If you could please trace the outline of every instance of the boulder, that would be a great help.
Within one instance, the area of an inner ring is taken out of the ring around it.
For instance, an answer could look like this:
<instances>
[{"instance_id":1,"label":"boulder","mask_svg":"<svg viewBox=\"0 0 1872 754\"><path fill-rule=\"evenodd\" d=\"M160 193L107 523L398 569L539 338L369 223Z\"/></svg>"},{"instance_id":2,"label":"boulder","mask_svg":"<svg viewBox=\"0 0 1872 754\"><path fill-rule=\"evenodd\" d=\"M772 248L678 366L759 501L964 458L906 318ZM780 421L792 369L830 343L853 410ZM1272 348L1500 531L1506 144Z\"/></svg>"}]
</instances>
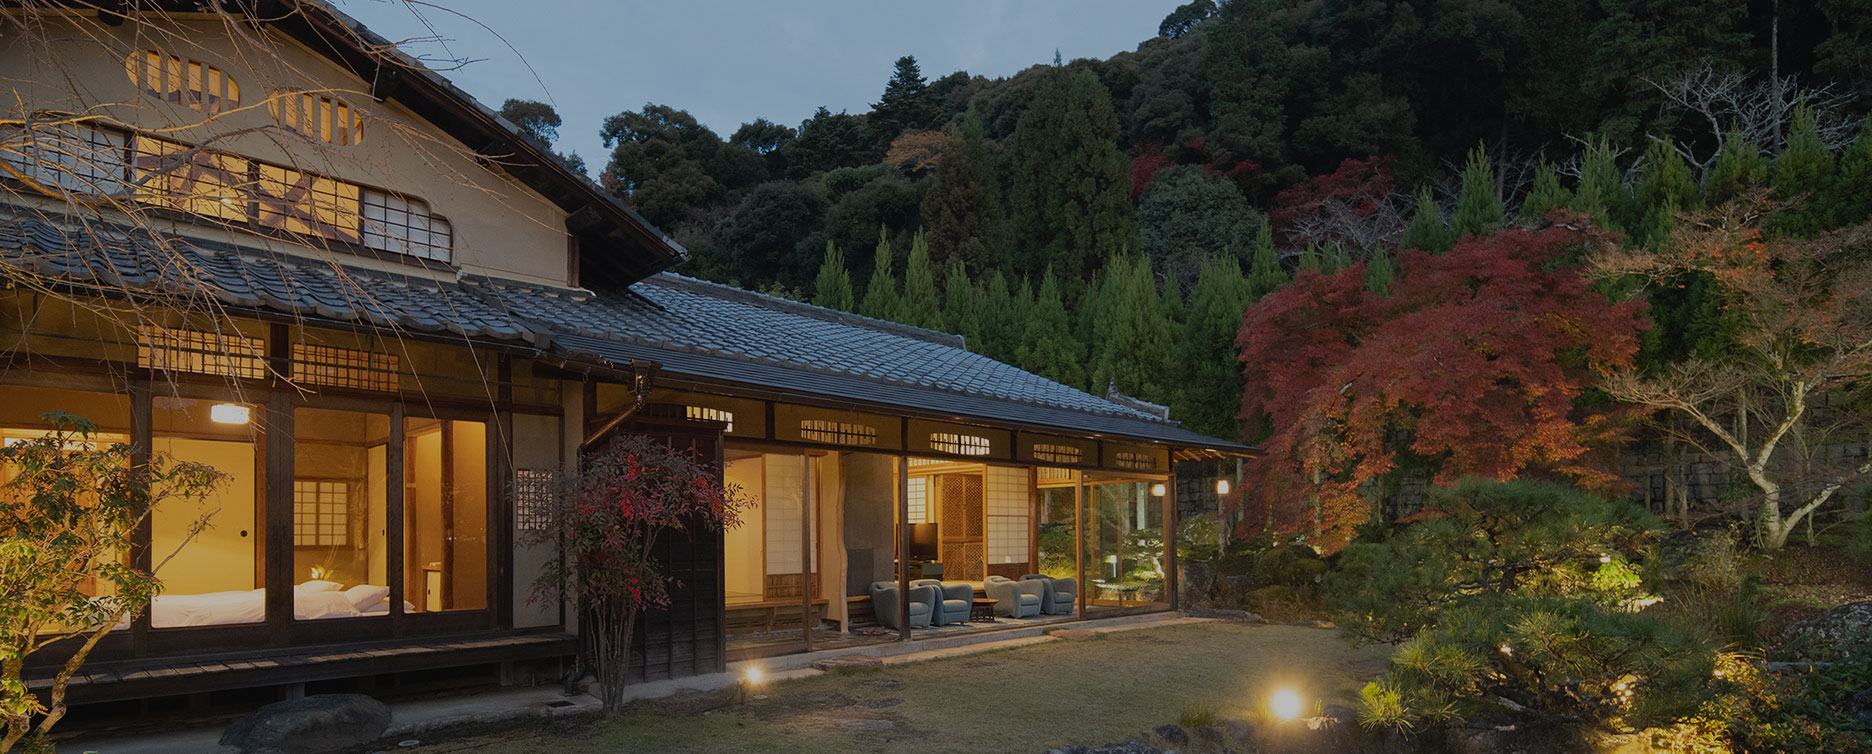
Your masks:
<instances>
[{"instance_id":1,"label":"boulder","mask_svg":"<svg viewBox=\"0 0 1872 754\"><path fill-rule=\"evenodd\" d=\"M1840 605L1790 627L1784 635L1783 649L1797 656L1811 660L1828 661L1844 659L1856 651L1862 652L1872 648L1872 600Z\"/></svg>"},{"instance_id":2,"label":"boulder","mask_svg":"<svg viewBox=\"0 0 1872 754\"><path fill-rule=\"evenodd\" d=\"M1188 734L1181 726L1174 724L1165 724L1152 728L1152 732L1159 738L1173 745L1182 745L1187 743L1190 739Z\"/></svg>"},{"instance_id":3,"label":"boulder","mask_svg":"<svg viewBox=\"0 0 1872 754\"><path fill-rule=\"evenodd\" d=\"M266 705L231 725L219 740L221 745L234 747L243 752L283 752L287 754L315 754L343 751L377 740L391 723L391 711L381 702L362 694L331 694L309 696Z\"/></svg>"},{"instance_id":4,"label":"boulder","mask_svg":"<svg viewBox=\"0 0 1872 754\"><path fill-rule=\"evenodd\" d=\"M1854 693L1846 707L1845 712L1853 718L1861 728L1872 731L1872 685Z\"/></svg>"}]
</instances>

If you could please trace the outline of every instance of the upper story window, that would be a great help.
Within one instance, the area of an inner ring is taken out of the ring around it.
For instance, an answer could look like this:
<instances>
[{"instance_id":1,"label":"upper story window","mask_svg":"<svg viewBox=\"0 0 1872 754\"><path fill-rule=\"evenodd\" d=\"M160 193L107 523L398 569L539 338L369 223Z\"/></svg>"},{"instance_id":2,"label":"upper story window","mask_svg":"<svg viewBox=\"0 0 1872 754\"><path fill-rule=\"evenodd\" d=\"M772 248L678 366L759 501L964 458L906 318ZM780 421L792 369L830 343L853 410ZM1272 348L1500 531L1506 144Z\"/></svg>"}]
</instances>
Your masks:
<instances>
[{"instance_id":1,"label":"upper story window","mask_svg":"<svg viewBox=\"0 0 1872 754\"><path fill-rule=\"evenodd\" d=\"M359 112L345 101L329 96L280 88L268 101L268 107L278 122L287 129L324 143L340 146L362 143L363 127Z\"/></svg>"},{"instance_id":2,"label":"upper story window","mask_svg":"<svg viewBox=\"0 0 1872 754\"><path fill-rule=\"evenodd\" d=\"M150 95L171 103L180 104L204 113L221 113L240 107L240 88L233 79L217 68L199 61L166 54L156 50L132 52L125 60L125 71L130 80Z\"/></svg>"},{"instance_id":3,"label":"upper story window","mask_svg":"<svg viewBox=\"0 0 1872 754\"><path fill-rule=\"evenodd\" d=\"M363 195L363 244L372 248L445 262L450 261L452 246L452 227L447 220L430 213L428 204L419 199L373 190L364 190Z\"/></svg>"},{"instance_id":4,"label":"upper story window","mask_svg":"<svg viewBox=\"0 0 1872 754\"><path fill-rule=\"evenodd\" d=\"M988 455L991 451L991 441L984 437L953 433L931 433L929 440L932 450L954 454L971 456Z\"/></svg>"},{"instance_id":5,"label":"upper story window","mask_svg":"<svg viewBox=\"0 0 1872 754\"><path fill-rule=\"evenodd\" d=\"M12 165L30 180L39 183L47 190L80 194L110 194L121 190L124 174L128 133L68 122L43 125L31 128L7 129L6 145L0 148L0 159Z\"/></svg>"}]
</instances>

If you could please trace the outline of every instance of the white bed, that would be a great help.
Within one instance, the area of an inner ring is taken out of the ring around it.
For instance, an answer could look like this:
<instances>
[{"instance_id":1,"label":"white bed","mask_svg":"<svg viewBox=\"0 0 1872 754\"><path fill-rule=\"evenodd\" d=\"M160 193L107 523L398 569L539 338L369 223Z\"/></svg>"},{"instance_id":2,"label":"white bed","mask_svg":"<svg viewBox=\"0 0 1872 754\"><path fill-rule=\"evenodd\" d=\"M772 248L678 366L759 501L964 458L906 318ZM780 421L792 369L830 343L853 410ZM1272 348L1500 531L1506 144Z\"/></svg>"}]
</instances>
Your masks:
<instances>
[{"instance_id":1,"label":"white bed","mask_svg":"<svg viewBox=\"0 0 1872 754\"><path fill-rule=\"evenodd\" d=\"M265 589L181 595L159 595L154 598L151 609L152 628L169 628L260 623L265 621ZM327 581L310 581L294 587L294 618L301 620L385 615L389 612L388 588L380 585L358 585L342 590L339 584ZM414 612L415 606L405 600L405 612Z\"/></svg>"}]
</instances>

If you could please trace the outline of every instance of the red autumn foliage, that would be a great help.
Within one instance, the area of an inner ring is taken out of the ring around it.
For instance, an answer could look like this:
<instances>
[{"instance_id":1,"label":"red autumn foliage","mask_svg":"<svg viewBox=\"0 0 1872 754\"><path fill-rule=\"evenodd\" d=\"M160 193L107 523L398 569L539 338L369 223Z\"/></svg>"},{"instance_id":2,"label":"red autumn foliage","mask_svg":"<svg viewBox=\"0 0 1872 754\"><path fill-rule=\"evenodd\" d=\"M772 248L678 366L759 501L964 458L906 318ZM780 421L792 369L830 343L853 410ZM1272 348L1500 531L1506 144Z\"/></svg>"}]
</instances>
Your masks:
<instances>
[{"instance_id":1,"label":"red autumn foliage","mask_svg":"<svg viewBox=\"0 0 1872 754\"><path fill-rule=\"evenodd\" d=\"M1282 190L1276 195L1274 205L1269 212L1269 218L1280 244L1292 243L1286 232L1308 218L1329 211L1348 211L1355 215L1365 215L1379 211L1395 186L1392 170L1396 158L1372 156L1364 160L1346 159L1331 173L1311 178Z\"/></svg>"},{"instance_id":2,"label":"red autumn foliage","mask_svg":"<svg viewBox=\"0 0 1872 754\"><path fill-rule=\"evenodd\" d=\"M1616 484L1615 476L1596 465L1594 451L1620 436L1628 424L1623 413L1582 408L1577 399L1603 375L1632 366L1645 323L1641 302L1612 302L1593 290L1575 259L1608 243L1604 232L1555 226L1539 231L1510 230L1490 237L1466 238L1444 256L1405 250L1399 266L1408 272L1387 297L1366 290L1362 263L1328 277L1303 269L1294 282L1247 310L1237 342L1245 368L1244 418L1266 417L1274 433L1263 442L1265 455L1250 463L1253 482L1244 485L1250 523L1272 521L1281 532L1309 532L1328 549L1342 546L1373 510L1359 486L1397 468L1396 431L1409 430L1407 451L1434 464L1436 484L1468 475L1507 479L1523 476L1559 477L1602 488Z\"/></svg>"},{"instance_id":3,"label":"red autumn foliage","mask_svg":"<svg viewBox=\"0 0 1872 754\"><path fill-rule=\"evenodd\" d=\"M1138 148L1132 160L1130 174L1132 185L1131 199L1135 202L1151 184L1157 172L1172 164L1172 160L1161 144L1148 144Z\"/></svg>"}]
</instances>

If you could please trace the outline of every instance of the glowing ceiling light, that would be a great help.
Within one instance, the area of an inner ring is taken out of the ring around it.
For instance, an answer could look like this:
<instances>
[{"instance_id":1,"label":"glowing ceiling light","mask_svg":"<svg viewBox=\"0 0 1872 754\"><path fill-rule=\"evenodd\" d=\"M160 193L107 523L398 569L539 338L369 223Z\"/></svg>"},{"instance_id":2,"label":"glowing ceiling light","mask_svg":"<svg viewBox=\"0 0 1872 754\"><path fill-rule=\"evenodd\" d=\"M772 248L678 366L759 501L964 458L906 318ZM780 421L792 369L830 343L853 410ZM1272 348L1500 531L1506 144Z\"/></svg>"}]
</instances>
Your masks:
<instances>
[{"instance_id":1,"label":"glowing ceiling light","mask_svg":"<svg viewBox=\"0 0 1872 754\"><path fill-rule=\"evenodd\" d=\"M1294 719L1300 716L1302 707L1302 700L1299 694L1292 690L1281 690L1272 695L1269 702L1270 709L1277 718L1284 720Z\"/></svg>"},{"instance_id":2,"label":"glowing ceiling light","mask_svg":"<svg viewBox=\"0 0 1872 754\"><path fill-rule=\"evenodd\" d=\"M250 422L250 408L244 405L229 403L211 405L210 412L210 417L213 422L222 424L243 425Z\"/></svg>"}]
</instances>

